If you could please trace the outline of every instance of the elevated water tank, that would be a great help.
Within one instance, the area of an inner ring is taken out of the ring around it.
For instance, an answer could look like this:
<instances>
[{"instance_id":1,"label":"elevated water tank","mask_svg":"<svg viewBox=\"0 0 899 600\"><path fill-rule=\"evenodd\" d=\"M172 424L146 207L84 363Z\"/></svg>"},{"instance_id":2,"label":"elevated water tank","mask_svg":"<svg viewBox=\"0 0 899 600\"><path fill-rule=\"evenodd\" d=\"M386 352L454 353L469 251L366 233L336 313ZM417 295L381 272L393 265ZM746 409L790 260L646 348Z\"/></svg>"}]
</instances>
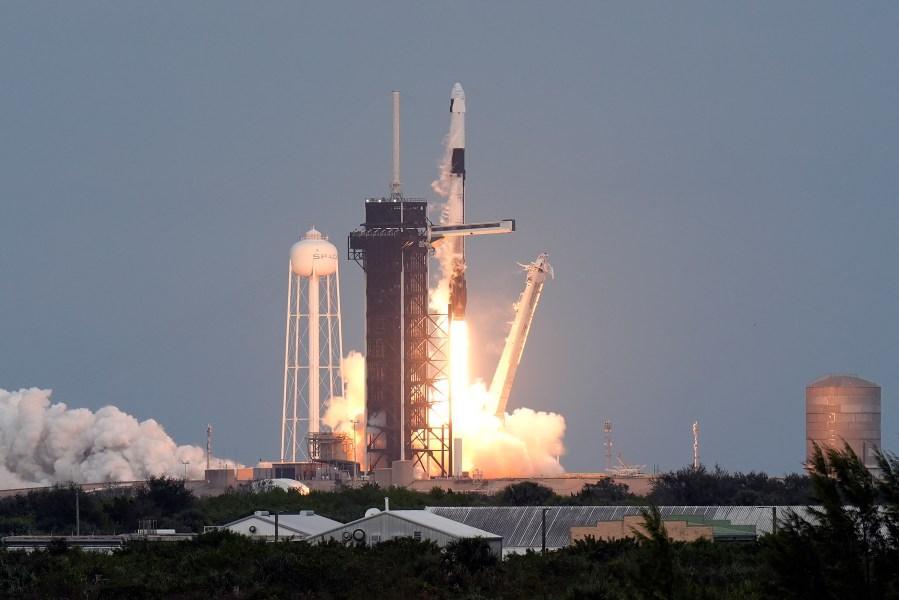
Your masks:
<instances>
[{"instance_id":1,"label":"elevated water tank","mask_svg":"<svg viewBox=\"0 0 899 600\"><path fill-rule=\"evenodd\" d=\"M874 383L851 375L829 375L815 381L806 388L807 461L812 457L814 442L820 446L841 449L846 441L867 467L876 468L873 449L881 446L881 387Z\"/></svg>"},{"instance_id":2,"label":"elevated water tank","mask_svg":"<svg viewBox=\"0 0 899 600\"><path fill-rule=\"evenodd\" d=\"M305 277L318 276L326 276L336 273L338 264L339 255L335 246L313 227L294 244L290 251L291 269L297 275Z\"/></svg>"}]
</instances>

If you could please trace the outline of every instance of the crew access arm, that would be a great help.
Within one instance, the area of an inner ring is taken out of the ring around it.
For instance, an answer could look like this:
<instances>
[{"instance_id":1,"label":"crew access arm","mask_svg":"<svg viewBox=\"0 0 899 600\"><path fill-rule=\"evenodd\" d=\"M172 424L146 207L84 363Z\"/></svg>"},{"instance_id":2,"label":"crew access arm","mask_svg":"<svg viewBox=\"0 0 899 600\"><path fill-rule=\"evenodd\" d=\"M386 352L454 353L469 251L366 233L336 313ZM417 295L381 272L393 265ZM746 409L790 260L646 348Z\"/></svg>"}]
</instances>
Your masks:
<instances>
[{"instance_id":1,"label":"crew access arm","mask_svg":"<svg viewBox=\"0 0 899 600\"><path fill-rule=\"evenodd\" d=\"M528 265L520 265L527 271L526 286L516 306L516 314L508 337L489 390L491 398L496 402L496 415L502 419L505 412L513 382L523 351L527 337L547 275L553 276L552 267L547 263L547 253L541 253L536 260Z\"/></svg>"}]
</instances>

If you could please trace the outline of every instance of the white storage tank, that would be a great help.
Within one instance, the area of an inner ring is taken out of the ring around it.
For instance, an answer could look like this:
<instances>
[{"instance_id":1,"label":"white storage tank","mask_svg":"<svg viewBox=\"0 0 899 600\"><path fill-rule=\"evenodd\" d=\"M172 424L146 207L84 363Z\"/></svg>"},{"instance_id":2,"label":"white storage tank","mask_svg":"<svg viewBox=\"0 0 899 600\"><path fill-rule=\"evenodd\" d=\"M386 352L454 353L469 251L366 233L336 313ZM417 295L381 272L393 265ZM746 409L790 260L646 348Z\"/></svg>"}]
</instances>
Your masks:
<instances>
[{"instance_id":1,"label":"white storage tank","mask_svg":"<svg viewBox=\"0 0 899 600\"><path fill-rule=\"evenodd\" d=\"M828 375L817 380L806 388L807 460L811 459L814 442L823 447L843 448L845 441L869 468L877 468L873 450L881 446L881 388L875 383L850 375Z\"/></svg>"}]
</instances>

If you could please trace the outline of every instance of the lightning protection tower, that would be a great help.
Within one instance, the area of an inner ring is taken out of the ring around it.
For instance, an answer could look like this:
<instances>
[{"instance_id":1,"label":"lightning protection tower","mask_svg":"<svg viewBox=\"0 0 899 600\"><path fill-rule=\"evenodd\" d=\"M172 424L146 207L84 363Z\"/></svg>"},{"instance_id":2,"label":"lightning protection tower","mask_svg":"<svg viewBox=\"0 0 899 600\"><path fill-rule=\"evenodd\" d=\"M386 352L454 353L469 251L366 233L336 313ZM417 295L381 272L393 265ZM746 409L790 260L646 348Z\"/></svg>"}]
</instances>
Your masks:
<instances>
[{"instance_id":1,"label":"lightning protection tower","mask_svg":"<svg viewBox=\"0 0 899 600\"><path fill-rule=\"evenodd\" d=\"M694 442L693 447L694 453L694 457L693 468L695 472L700 468L699 456L698 431L698 420L693 425L693 430Z\"/></svg>"},{"instance_id":2,"label":"lightning protection tower","mask_svg":"<svg viewBox=\"0 0 899 600\"><path fill-rule=\"evenodd\" d=\"M291 249L285 350L284 393L282 417L281 462L293 462L316 459L306 442L322 431L322 404L332 397L344 395L343 382L340 373L341 358L343 354L339 296L338 249L313 227Z\"/></svg>"},{"instance_id":3,"label":"lightning protection tower","mask_svg":"<svg viewBox=\"0 0 899 600\"><path fill-rule=\"evenodd\" d=\"M613 446L612 439L612 422L608 420L604 422L604 428L605 436L606 440L604 444L606 452L606 468L607 470L611 469L612 450Z\"/></svg>"}]
</instances>

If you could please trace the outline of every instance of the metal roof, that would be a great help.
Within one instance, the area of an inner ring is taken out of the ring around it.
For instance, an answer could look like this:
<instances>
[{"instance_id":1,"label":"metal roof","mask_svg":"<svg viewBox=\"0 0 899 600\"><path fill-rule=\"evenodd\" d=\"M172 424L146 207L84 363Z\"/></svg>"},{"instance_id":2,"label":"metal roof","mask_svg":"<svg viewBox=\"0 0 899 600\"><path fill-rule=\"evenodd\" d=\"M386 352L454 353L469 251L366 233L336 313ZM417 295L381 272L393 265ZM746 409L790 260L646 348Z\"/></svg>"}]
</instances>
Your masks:
<instances>
[{"instance_id":1,"label":"metal roof","mask_svg":"<svg viewBox=\"0 0 899 600\"><path fill-rule=\"evenodd\" d=\"M341 526L340 522L318 515L311 511L303 511L298 514L278 514L278 528L285 528L307 536L311 536ZM275 526L275 515L271 513L263 513L258 511L247 516L221 526L221 528L229 528L249 520L259 520Z\"/></svg>"},{"instance_id":2,"label":"metal roof","mask_svg":"<svg viewBox=\"0 0 899 600\"><path fill-rule=\"evenodd\" d=\"M416 510L391 510L387 513L395 516L430 528L450 535L462 538L476 537L497 538L503 537L498 534L428 511Z\"/></svg>"},{"instance_id":3,"label":"metal roof","mask_svg":"<svg viewBox=\"0 0 899 600\"><path fill-rule=\"evenodd\" d=\"M315 537L324 537L328 534L346 527L351 528L380 519L394 517L425 527L456 538L464 538L481 537L491 539L501 539L500 535L476 527L458 520L448 518L430 511L414 510L390 510L376 513L348 523L339 525L317 533Z\"/></svg>"},{"instance_id":4,"label":"metal roof","mask_svg":"<svg viewBox=\"0 0 899 600\"><path fill-rule=\"evenodd\" d=\"M844 374L826 375L816 380L806 387L813 388L841 387L846 388L880 388L877 384L860 378L854 375Z\"/></svg>"},{"instance_id":5,"label":"metal roof","mask_svg":"<svg viewBox=\"0 0 899 600\"><path fill-rule=\"evenodd\" d=\"M541 548L541 525L542 509L547 507L546 520L547 547L554 548L564 547L571 543L571 528L577 526L595 526L597 522L622 520L626 515L639 515L641 506L553 506L549 507L530 506L526 507L426 507L426 511L502 536L504 548ZM734 525L754 525L759 535L772 532L772 517L776 509L777 519L782 520L789 510L807 519L809 515L806 506L660 506L662 517L697 515L709 520L729 521Z\"/></svg>"},{"instance_id":6,"label":"metal roof","mask_svg":"<svg viewBox=\"0 0 899 600\"><path fill-rule=\"evenodd\" d=\"M286 515L279 515L279 527L282 523L287 526L304 532L308 535L313 535L340 525L339 521L334 520L318 515L312 514L308 515L300 514L288 514ZM273 517L269 517L273 523Z\"/></svg>"}]
</instances>

